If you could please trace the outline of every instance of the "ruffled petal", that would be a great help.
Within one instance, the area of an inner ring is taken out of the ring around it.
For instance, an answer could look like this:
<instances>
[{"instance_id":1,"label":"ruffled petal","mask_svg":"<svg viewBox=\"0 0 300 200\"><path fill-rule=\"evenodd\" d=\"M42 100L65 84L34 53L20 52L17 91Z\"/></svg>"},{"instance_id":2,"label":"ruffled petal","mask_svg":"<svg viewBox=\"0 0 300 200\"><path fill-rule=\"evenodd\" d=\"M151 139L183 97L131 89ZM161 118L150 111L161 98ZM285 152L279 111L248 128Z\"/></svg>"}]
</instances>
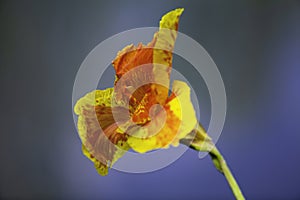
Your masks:
<instances>
[{"instance_id":1,"label":"ruffled petal","mask_svg":"<svg viewBox=\"0 0 300 200\"><path fill-rule=\"evenodd\" d=\"M129 45L119 52L113 63L116 73L115 90L116 94L116 99L119 101L126 101L130 98L129 105L129 109L135 123L139 124L148 123L148 109L154 104L159 104L163 105L166 101L168 97L169 87L169 79L172 63L172 52L176 41L179 19L184 9L180 8L169 12L161 18L159 31L154 36L152 41L148 44L146 46L140 43L136 48L134 45ZM143 86L139 87L142 82Z\"/></svg>"},{"instance_id":2,"label":"ruffled petal","mask_svg":"<svg viewBox=\"0 0 300 200\"><path fill-rule=\"evenodd\" d=\"M180 120L172 110L171 111L170 105L166 104L155 115L151 117L151 121L145 125L141 126L136 126L131 129L127 130L129 137L127 141L131 148L136 151L140 153L144 153L153 150L163 148L168 148L170 144L174 143L176 139L177 143L178 142L176 137L180 128Z\"/></svg>"},{"instance_id":3,"label":"ruffled petal","mask_svg":"<svg viewBox=\"0 0 300 200\"><path fill-rule=\"evenodd\" d=\"M116 57L112 63L114 67L116 72L117 80L123 76L126 73L132 69L139 66L150 63L156 63L167 66L171 67L172 63L172 53L175 43L177 37L177 33L179 21L179 19L184 9L183 8L179 8L169 12L162 17L160 23L159 30L154 36L152 41L146 45L139 43L138 46L134 46L133 44L126 46L123 50L119 51Z\"/></svg>"},{"instance_id":4,"label":"ruffled petal","mask_svg":"<svg viewBox=\"0 0 300 200\"><path fill-rule=\"evenodd\" d=\"M102 175L107 175L107 168L109 167L129 149L127 142L126 143L128 135L118 128L118 124L125 123L129 118L123 114L127 111L121 107L111 107L111 100L113 93L113 89L111 88L104 90L96 90L85 95L85 96L78 100L74 108L74 112L78 115L78 132L83 145L83 154L93 161L98 172ZM114 115L118 116L118 123L114 120Z\"/></svg>"},{"instance_id":5,"label":"ruffled petal","mask_svg":"<svg viewBox=\"0 0 300 200\"><path fill-rule=\"evenodd\" d=\"M172 94L169 98L166 104L163 106L163 110L153 117L149 123L141 127L138 126L126 132L130 135L127 141L131 148L136 151L140 153L144 153L153 150L161 148L168 148L171 144L174 146L179 146L179 140L185 137L189 133L193 130L197 123L197 119L192 103L190 99L190 89L188 85L184 82L180 81L174 81L172 90Z\"/></svg>"},{"instance_id":6,"label":"ruffled petal","mask_svg":"<svg viewBox=\"0 0 300 200\"><path fill-rule=\"evenodd\" d=\"M134 68L145 64L152 63L153 59L153 50L152 48L154 47L155 39L154 40L147 44L146 46L141 43L138 44L138 46L134 46L133 44L126 46L123 50L119 51L115 59L112 63L114 67L116 72L117 79L116 81L129 71Z\"/></svg>"}]
</instances>

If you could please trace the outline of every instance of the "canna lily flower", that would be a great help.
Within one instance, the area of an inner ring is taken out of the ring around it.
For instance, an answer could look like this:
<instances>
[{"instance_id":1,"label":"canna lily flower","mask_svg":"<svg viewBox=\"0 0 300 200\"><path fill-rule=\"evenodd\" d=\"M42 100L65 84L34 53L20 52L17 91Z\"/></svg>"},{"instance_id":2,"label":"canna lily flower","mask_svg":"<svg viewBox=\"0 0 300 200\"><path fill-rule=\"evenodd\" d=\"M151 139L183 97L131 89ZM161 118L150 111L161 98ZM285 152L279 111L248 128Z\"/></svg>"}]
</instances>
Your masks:
<instances>
[{"instance_id":1,"label":"canna lily flower","mask_svg":"<svg viewBox=\"0 0 300 200\"><path fill-rule=\"evenodd\" d=\"M113 62L116 73L115 87L104 90L96 90L89 93L79 99L74 108L75 114L78 115L78 130L82 143L82 152L94 163L97 170L101 175L106 175L109 167L117 161L127 150L132 149L137 152L142 153L161 148L167 148L171 145L178 146L180 140L192 131L197 123L195 112L190 99L190 89L188 85L181 81L174 81L171 94L169 96L169 89L170 75L172 64L172 53L177 35L179 19L184 9L176 9L163 16L160 22L160 27L150 43L146 45L140 44L138 46L130 45L120 51ZM137 86L147 79L147 83L137 88ZM127 99L128 105L124 107L124 103ZM183 107L186 112L181 112Z\"/></svg>"},{"instance_id":2,"label":"canna lily flower","mask_svg":"<svg viewBox=\"0 0 300 200\"><path fill-rule=\"evenodd\" d=\"M155 33L151 42L146 45L140 43L137 46L129 45L119 52L112 63L116 73L114 87L103 90L96 90L88 93L77 101L74 107L74 111L78 118L77 126L79 135L82 142L82 151L85 156L93 162L96 169L100 175L107 175L109 168L130 149L140 153L145 153L156 149L167 148L170 146L177 146L181 143L187 145L196 150L209 152L217 169L225 175L237 199L243 199L242 193L230 172L222 156L216 148L202 126L198 124L194 109L190 99L190 88L185 82L179 81L173 81L171 92L169 92L170 84L170 74L172 67L172 52L176 41L179 21L183 9L179 8L169 12L162 17L159 26L159 30Z\"/></svg>"}]
</instances>

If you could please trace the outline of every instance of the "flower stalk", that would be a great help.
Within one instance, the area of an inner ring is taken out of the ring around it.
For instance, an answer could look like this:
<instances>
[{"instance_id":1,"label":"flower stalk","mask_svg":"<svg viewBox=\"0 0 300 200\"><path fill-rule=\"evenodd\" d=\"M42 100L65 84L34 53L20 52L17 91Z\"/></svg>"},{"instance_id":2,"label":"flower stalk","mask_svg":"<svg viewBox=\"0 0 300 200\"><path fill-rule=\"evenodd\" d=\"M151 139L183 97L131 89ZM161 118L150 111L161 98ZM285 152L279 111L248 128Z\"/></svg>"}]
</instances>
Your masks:
<instances>
[{"instance_id":1,"label":"flower stalk","mask_svg":"<svg viewBox=\"0 0 300 200\"><path fill-rule=\"evenodd\" d=\"M234 195L237 200L243 200L245 199L239 186L233 175L224 158L220 152L216 147L212 141L201 124L199 124L199 125L195 130L180 141L183 145L184 144L197 151L208 152L212 159L213 163L218 171L224 175Z\"/></svg>"}]
</instances>

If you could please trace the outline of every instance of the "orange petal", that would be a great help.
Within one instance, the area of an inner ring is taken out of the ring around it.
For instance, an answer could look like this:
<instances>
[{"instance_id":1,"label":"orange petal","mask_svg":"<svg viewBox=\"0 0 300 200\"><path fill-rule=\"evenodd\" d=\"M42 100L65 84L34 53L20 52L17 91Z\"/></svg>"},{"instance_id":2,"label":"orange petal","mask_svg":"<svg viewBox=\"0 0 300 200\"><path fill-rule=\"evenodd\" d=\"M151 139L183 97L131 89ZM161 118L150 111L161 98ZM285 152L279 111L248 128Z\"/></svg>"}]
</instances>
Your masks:
<instances>
[{"instance_id":1,"label":"orange petal","mask_svg":"<svg viewBox=\"0 0 300 200\"><path fill-rule=\"evenodd\" d=\"M175 80L173 83L172 92L172 96L169 97L167 104L175 115L176 115L176 117L180 119L180 128L176 137L178 138L177 142L179 141L178 140L183 138L194 129L197 123L197 120L195 111L192 103L191 100L190 88L187 83L183 82L184 81ZM176 140L173 144L173 145L177 146Z\"/></svg>"},{"instance_id":2,"label":"orange petal","mask_svg":"<svg viewBox=\"0 0 300 200\"><path fill-rule=\"evenodd\" d=\"M126 46L123 50L119 51L115 59L112 63L115 69L117 78L119 79L120 78L126 73L130 70L138 66L140 66L144 64L152 63L153 59L153 50L152 50L155 40L155 39L151 42L146 46L145 46L141 43L139 43L137 47L133 45Z\"/></svg>"},{"instance_id":3,"label":"orange petal","mask_svg":"<svg viewBox=\"0 0 300 200\"><path fill-rule=\"evenodd\" d=\"M183 138L194 129L197 123L197 120L193 105L190 98L190 89L188 85L184 82L175 80L173 84L172 95L168 99L162 110L152 117L150 122L145 125L141 127L137 126L127 130L129 137L127 141L131 148L140 153L145 153L145 152L161 148L168 148L169 145L178 146L179 144L179 140ZM164 117L163 112L165 115Z\"/></svg>"},{"instance_id":4,"label":"orange petal","mask_svg":"<svg viewBox=\"0 0 300 200\"><path fill-rule=\"evenodd\" d=\"M162 108L156 115L152 117L150 122L145 125L141 126L130 127L127 131L129 136L127 142L132 149L140 153L145 153L145 152L161 148L168 148L170 144L177 143L178 141L177 135L178 135L180 129L181 121L174 112L170 109L170 105L166 104Z\"/></svg>"},{"instance_id":5,"label":"orange petal","mask_svg":"<svg viewBox=\"0 0 300 200\"><path fill-rule=\"evenodd\" d=\"M117 95L117 100L122 101L126 101L130 98L129 106L130 111L133 117L133 121L141 124L147 122L149 108L156 103L163 105L167 99L169 87L169 78L171 70L172 60L172 53L177 35L177 33L179 18L183 11L183 9L175 9L162 17L159 30L154 36L153 40L145 46L140 44L136 47L133 45L129 45L119 52L113 63L116 73L115 91ZM142 87L136 87L142 83L144 83ZM146 63L148 67L143 67ZM145 85L145 83L150 83Z\"/></svg>"}]
</instances>

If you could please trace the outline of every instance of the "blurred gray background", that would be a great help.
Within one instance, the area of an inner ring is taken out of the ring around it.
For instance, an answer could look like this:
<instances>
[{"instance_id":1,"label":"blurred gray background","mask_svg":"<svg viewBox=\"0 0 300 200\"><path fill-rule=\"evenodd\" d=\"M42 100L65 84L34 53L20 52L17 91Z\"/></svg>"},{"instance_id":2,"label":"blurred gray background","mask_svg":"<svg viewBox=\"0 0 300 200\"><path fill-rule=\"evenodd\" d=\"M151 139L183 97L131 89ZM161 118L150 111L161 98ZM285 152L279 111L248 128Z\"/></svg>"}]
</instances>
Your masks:
<instances>
[{"instance_id":1,"label":"blurred gray background","mask_svg":"<svg viewBox=\"0 0 300 200\"><path fill-rule=\"evenodd\" d=\"M215 170L209 157L199 160L196 152L190 150L182 157L170 166L159 171L146 174L128 174L112 170L107 177L99 177L92 164L81 153L81 144L73 122L71 98L74 79L82 61L95 46L107 38L122 31L138 27L157 26L161 16L168 11L178 7L184 7L185 11L180 22L179 30L198 41L209 53L219 68L226 88L228 103L227 118L223 132L217 145L226 157L247 199L300 199L300 171L300 130L299 126L300 110L300 1L255 0L251 1L163 1L0 1L0 80L1 102L0 169L0 199L158 199L234 199L223 176ZM201 109L201 120L207 128L210 116L210 105L208 93L204 83L195 77L191 79L192 85L199 83L195 89L198 95ZM188 75L194 73L181 67L187 62L178 57L174 57L174 67ZM114 79L103 79L102 85L112 85ZM114 73L112 69L107 73Z\"/></svg>"}]
</instances>

